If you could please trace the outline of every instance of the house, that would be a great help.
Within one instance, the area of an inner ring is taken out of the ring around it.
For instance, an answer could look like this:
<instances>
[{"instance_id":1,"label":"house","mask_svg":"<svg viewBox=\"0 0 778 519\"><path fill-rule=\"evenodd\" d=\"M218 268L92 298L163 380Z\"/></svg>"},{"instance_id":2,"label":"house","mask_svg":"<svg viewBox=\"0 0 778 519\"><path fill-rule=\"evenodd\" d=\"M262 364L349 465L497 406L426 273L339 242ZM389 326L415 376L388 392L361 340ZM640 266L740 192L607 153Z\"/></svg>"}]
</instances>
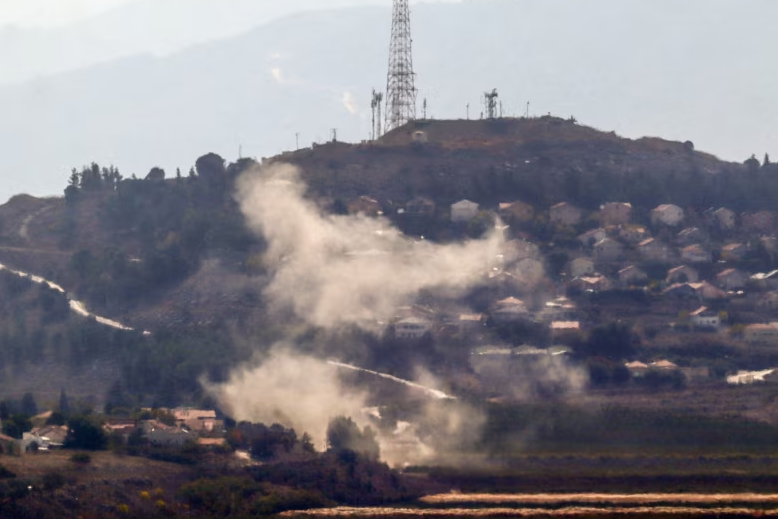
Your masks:
<instances>
[{"instance_id":1,"label":"house","mask_svg":"<svg viewBox=\"0 0 778 519\"><path fill-rule=\"evenodd\" d=\"M562 202L551 207L549 211L549 222L556 225L571 226L575 226L581 223L583 212L578 208L566 202Z\"/></svg>"},{"instance_id":2,"label":"house","mask_svg":"<svg viewBox=\"0 0 778 519\"><path fill-rule=\"evenodd\" d=\"M663 371L674 371L678 370L678 366L674 363L668 360L664 359L651 363L649 367L651 369L655 369Z\"/></svg>"},{"instance_id":3,"label":"house","mask_svg":"<svg viewBox=\"0 0 778 519\"><path fill-rule=\"evenodd\" d=\"M668 247L652 237L638 244L638 250L643 260L650 262L665 262L670 260L671 253Z\"/></svg>"},{"instance_id":4,"label":"house","mask_svg":"<svg viewBox=\"0 0 778 519\"><path fill-rule=\"evenodd\" d=\"M567 269L569 274L572 278L584 276L589 276L595 274L595 268L594 263L591 259L584 257L574 259L570 262Z\"/></svg>"},{"instance_id":5,"label":"house","mask_svg":"<svg viewBox=\"0 0 778 519\"><path fill-rule=\"evenodd\" d=\"M603 205L599 213L600 221L603 225L625 225L629 223L631 218L632 208L630 203L611 202Z\"/></svg>"},{"instance_id":6,"label":"house","mask_svg":"<svg viewBox=\"0 0 778 519\"><path fill-rule=\"evenodd\" d=\"M769 324L753 324L745 327L743 333L745 341L752 344L765 343L778 343L778 327L773 323Z\"/></svg>"},{"instance_id":7,"label":"house","mask_svg":"<svg viewBox=\"0 0 778 519\"><path fill-rule=\"evenodd\" d=\"M723 271L716 276L716 282L718 286L725 290L737 290L745 288L746 285L749 280L749 276L738 269L731 268Z\"/></svg>"},{"instance_id":8,"label":"house","mask_svg":"<svg viewBox=\"0 0 778 519\"><path fill-rule=\"evenodd\" d=\"M711 328L718 329L721 323L720 320L720 316L719 312L711 310L707 307L703 306L689 314L691 322L695 328Z\"/></svg>"},{"instance_id":9,"label":"house","mask_svg":"<svg viewBox=\"0 0 778 519\"><path fill-rule=\"evenodd\" d=\"M638 361L631 362L625 363L625 367L627 368L633 378L638 378L644 376L649 369L648 365Z\"/></svg>"},{"instance_id":10,"label":"house","mask_svg":"<svg viewBox=\"0 0 778 519\"><path fill-rule=\"evenodd\" d=\"M634 285L643 284L648 281L648 276L643 270L633 265L631 265L619 271L618 273L620 284L627 287Z\"/></svg>"},{"instance_id":11,"label":"house","mask_svg":"<svg viewBox=\"0 0 778 519\"><path fill-rule=\"evenodd\" d=\"M576 321L580 314L575 304L566 297L561 297L551 301L547 302L542 310L535 315L538 321L551 323L557 321Z\"/></svg>"},{"instance_id":12,"label":"house","mask_svg":"<svg viewBox=\"0 0 778 519\"><path fill-rule=\"evenodd\" d=\"M666 280L666 283L670 284L679 283L695 283L699 281L699 275L696 269L686 266L680 266L669 270Z\"/></svg>"},{"instance_id":13,"label":"house","mask_svg":"<svg viewBox=\"0 0 778 519\"><path fill-rule=\"evenodd\" d=\"M775 217L773 213L769 211L761 211L754 213L745 213L741 215L741 227L743 230L757 232L769 233L773 231L775 226Z\"/></svg>"},{"instance_id":14,"label":"house","mask_svg":"<svg viewBox=\"0 0 778 519\"><path fill-rule=\"evenodd\" d=\"M749 281L753 286L762 290L778 290L778 269L767 273L759 273L752 275Z\"/></svg>"},{"instance_id":15,"label":"house","mask_svg":"<svg viewBox=\"0 0 778 519\"><path fill-rule=\"evenodd\" d=\"M652 225L662 224L673 227L678 225L684 220L684 211L678 206L671 204L662 204L651 211L651 215L650 216Z\"/></svg>"},{"instance_id":16,"label":"house","mask_svg":"<svg viewBox=\"0 0 778 519\"><path fill-rule=\"evenodd\" d=\"M706 282L702 282L698 283L688 283L697 293L701 299L710 301L719 300L724 300L728 298L727 293L720 289Z\"/></svg>"},{"instance_id":17,"label":"house","mask_svg":"<svg viewBox=\"0 0 778 519\"><path fill-rule=\"evenodd\" d=\"M349 214L360 214L368 216L375 216L381 213L382 209L380 204L376 200L366 196L361 196L358 198L353 200L348 203L348 210Z\"/></svg>"},{"instance_id":18,"label":"house","mask_svg":"<svg viewBox=\"0 0 778 519\"><path fill-rule=\"evenodd\" d=\"M708 237L706 233L697 227L690 227L679 232L676 238L676 242L683 247L695 244L696 243L702 243L707 241Z\"/></svg>"},{"instance_id":19,"label":"house","mask_svg":"<svg viewBox=\"0 0 778 519\"><path fill-rule=\"evenodd\" d=\"M434 216L436 205L431 199L423 197L416 197L406 204L405 209L406 214L420 216Z\"/></svg>"},{"instance_id":20,"label":"house","mask_svg":"<svg viewBox=\"0 0 778 519\"><path fill-rule=\"evenodd\" d=\"M521 201L513 201L515 202L501 203L499 204L498 213L503 220L507 222L524 223L532 221L534 218L534 207Z\"/></svg>"},{"instance_id":21,"label":"house","mask_svg":"<svg viewBox=\"0 0 778 519\"><path fill-rule=\"evenodd\" d=\"M483 314L460 314L457 321L459 332L460 334L464 335L477 332L483 328L485 319Z\"/></svg>"},{"instance_id":22,"label":"house","mask_svg":"<svg viewBox=\"0 0 778 519\"><path fill-rule=\"evenodd\" d=\"M23 437L21 442L22 450L27 451L32 444L36 444L38 449L42 450L46 450L54 448L63 448L69 429L65 426L46 426L33 428L30 432L23 433Z\"/></svg>"},{"instance_id":23,"label":"house","mask_svg":"<svg viewBox=\"0 0 778 519\"><path fill-rule=\"evenodd\" d=\"M572 280L568 283L568 286L582 291L595 292L602 292L610 290L613 288L611 281L607 278L603 276L591 276L589 277L579 277Z\"/></svg>"},{"instance_id":24,"label":"house","mask_svg":"<svg viewBox=\"0 0 778 519\"><path fill-rule=\"evenodd\" d=\"M693 263L709 263L712 261L710 252L702 246L698 244L694 244L683 248L681 251L681 259L686 262Z\"/></svg>"},{"instance_id":25,"label":"house","mask_svg":"<svg viewBox=\"0 0 778 519\"><path fill-rule=\"evenodd\" d=\"M606 238L594 245L594 253L595 261L600 262L614 262L620 260L623 254L623 246L616 241L609 238Z\"/></svg>"},{"instance_id":26,"label":"house","mask_svg":"<svg viewBox=\"0 0 778 519\"><path fill-rule=\"evenodd\" d=\"M455 223L461 223L470 221L478 214L479 204L467 200L463 200L451 205L451 221Z\"/></svg>"},{"instance_id":27,"label":"house","mask_svg":"<svg viewBox=\"0 0 778 519\"><path fill-rule=\"evenodd\" d=\"M579 321L553 321L550 326L552 340L561 343L567 343L575 340L581 337L581 326Z\"/></svg>"},{"instance_id":28,"label":"house","mask_svg":"<svg viewBox=\"0 0 778 519\"><path fill-rule=\"evenodd\" d=\"M393 325L396 337L402 339L419 339L432 330L432 322L428 319L412 316L411 317L407 317L396 322Z\"/></svg>"},{"instance_id":29,"label":"house","mask_svg":"<svg viewBox=\"0 0 778 519\"><path fill-rule=\"evenodd\" d=\"M593 246L607 237L607 232L601 228L596 228L598 229L593 229L584 233L577 238L584 246L589 247Z\"/></svg>"},{"instance_id":30,"label":"house","mask_svg":"<svg viewBox=\"0 0 778 519\"><path fill-rule=\"evenodd\" d=\"M530 316L528 309L523 301L512 297L510 297L499 301L495 304L491 314L494 321L501 324L505 323L514 322L524 319L528 319Z\"/></svg>"},{"instance_id":31,"label":"house","mask_svg":"<svg viewBox=\"0 0 778 519\"><path fill-rule=\"evenodd\" d=\"M619 230L619 238L625 242L635 245L640 243L651 237L650 233L643 227L632 225L627 226L622 226Z\"/></svg>"},{"instance_id":32,"label":"house","mask_svg":"<svg viewBox=\"0 0 778 519\"><path fill-rule=\"evenodd\" d=\"M724 246L721 250L721 259L727 261L741 261L745 258L748 253L748 249L747 245L740 243L734 243Z\"/></svg>"},{"instance_id":33,"label":"house","mask_svg":"<svg viewBox=\"0 0 778 519\"><path fill-rule=\"evenodd\" d=\"M222 420L217 420L215 410L200 410L188 408L177 408L171 411L176 420L177 425L188 428L188 430L203 433L219 433L223 431L224 425Z\"/></svg>"},{"instance_id":34,"label":"house","mask_svg":"<svg viewBox=\"0 0 778 519\"><path fill-rule=\"evenodd\" d=\"M197 433L189 431L183 428L177 427L163 428L153 428L144 434L145 436L152 445L161 446L182 446L189 441L196 441L198 437Z\"/></svg>"},{"instance_id":35,"label":"house","mask_svg":"<svg viewBox=\"0 0 778 519\"><path fill-rule=\"evenodd\" d=\"M712 213L713 223L721 230L726 231L734 229L736 226L736 216L734 212L726 208L722 207Z\"/></svg>"}]
</instances>

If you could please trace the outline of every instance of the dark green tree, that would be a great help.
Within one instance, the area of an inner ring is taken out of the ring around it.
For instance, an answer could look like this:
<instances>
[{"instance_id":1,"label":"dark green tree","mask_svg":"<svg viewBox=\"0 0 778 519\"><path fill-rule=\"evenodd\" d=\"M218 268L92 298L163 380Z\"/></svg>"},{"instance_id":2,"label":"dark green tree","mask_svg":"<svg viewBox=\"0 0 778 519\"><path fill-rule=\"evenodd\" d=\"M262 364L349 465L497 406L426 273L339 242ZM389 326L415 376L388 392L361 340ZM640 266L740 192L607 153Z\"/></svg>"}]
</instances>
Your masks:
<instances>
[{"instance_id":1,"label":"dark green tree","mask_svg":"<svg viewBox=\"0 0 778 519\"><path fill-rule=\"evenodd\" d=\"M70 411L69 403L67 395L64 389L61 389L59 401L58 411L66 416Z\"/></svg>"},{"instance_id":2,"label":"dark green tree","mask_svg":"<svg viewBox=\"0 0 778 519\"><path fill-rule=\"evenodd\" d=\"M92 450L102 450L106 448L107 443L107 439L101 427L88 418L83 416L79 416L70 419L67 423L69 431L64 444L65 448L73 449Z\"/></svg>"},{"instance_id":3,"label":"dark green tree","mask_svg":"<svg viewBox=\"0 0 778 519\"><path fill-rule=\"evenodd\" d=\"M600 356L615 361L621 361L632 355L639 339L632 331L631 326L625 323L619 322L595 327L591 332L587 341L582 345L583 353L588 356Z\"/></svg>"},{"instance_id":4,"label":"dark green tree","mask_svg":"<svg viewBox=\"0 0 778 519\"><path fill-rule=\"evenodd\" d=\"M21 410L22 414L30 417L38 415L38 407L33 394L28 392L24 394L21 403Z\"/></svg>"},{"instance_id":5,"label":"dark green tree","mask_svg":"<svg viewBox=\"0 0 778 519\"><path fill-rule=\"evenodd\" d=\"M337 453L348 451L356 452L372 459L377 459L380 454L380 450L375 432L367 425L362 431L359 427L351 418L343 416L339 416L332 419L328 425L327 434L327 442L330 450Z\"/></svg>"}]
</instances>

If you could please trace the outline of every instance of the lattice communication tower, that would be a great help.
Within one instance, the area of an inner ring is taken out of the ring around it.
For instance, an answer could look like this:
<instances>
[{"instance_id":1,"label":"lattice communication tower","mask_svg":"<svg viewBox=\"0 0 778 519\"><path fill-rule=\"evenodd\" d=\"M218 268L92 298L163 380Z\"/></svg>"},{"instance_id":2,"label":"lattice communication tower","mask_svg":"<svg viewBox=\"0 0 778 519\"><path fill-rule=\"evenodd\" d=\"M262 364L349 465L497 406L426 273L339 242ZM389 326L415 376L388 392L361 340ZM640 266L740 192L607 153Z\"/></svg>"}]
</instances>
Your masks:
<instances>
[{"instance_id":1,"label":"lattice communication tower","mask_svg":"<svg viewBox=\"0 0 778 519\"><path fill-rule=\"evenodd\" d=\"M386 96L386 109L385 114L386 120L385 128L386 133L416 118L416 92L412 56L412 43L410 19L410 10L408 0L394 0L393 7L393 14Z\"/></svg>"}]
</instances>

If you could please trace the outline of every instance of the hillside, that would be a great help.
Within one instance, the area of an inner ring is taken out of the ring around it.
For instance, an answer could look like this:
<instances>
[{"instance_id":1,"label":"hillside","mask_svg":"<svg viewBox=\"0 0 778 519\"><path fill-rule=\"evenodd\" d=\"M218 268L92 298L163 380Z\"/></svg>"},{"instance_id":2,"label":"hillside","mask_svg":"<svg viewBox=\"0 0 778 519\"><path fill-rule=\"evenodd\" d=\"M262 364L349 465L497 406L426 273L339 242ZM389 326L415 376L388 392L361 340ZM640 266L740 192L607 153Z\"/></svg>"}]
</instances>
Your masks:
<instances>
[{"instance_id":1,"label":"hillside","mask_svg":"<svg viewBox=\"0 0 778 519\"><path fill-rule=\"evenodd\" d=\"M412 378L415 365L445 361L446 383L454 387L471 383L465 347L451 357L433 341L429 352L393 344L393 338L356 328L333 331L283 309L266 293L277 272L264 255L269 237L250 229L235 197L235 181L257 164L247 159L228 165L216 154L202 155L190 173L162 180L163 171L153 169L146 179L124 179L118 170L94 165L73 173L64 198L39 199L20 195L1 207L0 263L53 281L93 312L152 335L144 340L135 332L112 331L102 339L77 339L79 316L49 323L34 297L21 305L16 295L6 294L6 305L19 307L25 328L6 321L9 330L23 330L24 340L42 344L43 359L55 360L70 350L85 358L97 353L109 370L94 381L98 398L117 377L114 361L120 357L122 385L130 392L154 393L175 404L185 394L195 400L205 396L198 380L203 372L217 381L226 380L231 369L277 342L290 340L306 351ZM508 237L530 240L539 251L539 278L528 285L509 276L484 278L455 299L426 290L409 292L391 304L421 303L445 326L463 308L485 313L497 297L524 297L533 309L555 293L564 293L568 260L589 254L573 237L598 225L591 215L574 228L559 229L547 224L549 207L564 200L594 215L603 203L628 200L634 208L633 224L651 227L664 240L673 236L650 225L648 212L659 204L677 204L688 212L688 221L704 225L703 212L723 205L739 212L770 209L778 187L774 164L731 164L694 149L693 144L646 138L632 140L563 119L544 117L485 121L417 121L374 142L355 144L332 142L269 158L265 164L288 163L299 166L310 199L325 213L344 214L359 196L373 197L390 222L412 238L420 236L442 248L484 234L499 203L518 201L530 204L536 216L510 228ZM582 316L589 327L620 318L639 319L642 328L659 325L679 312L653 295L647 306L580 301ZM520 329L493 327L478 341L549 341L540 324ZM450 204L466 198L481 205L479 216L465 227L450 223ZM757 368L775 356L765 351L756 356L732 355L720 369ZM405 212L406 205L420 196L431 200L431 212L420 215ZM755 255L739 267L768 269L772 262ZM657 287L664 282L667 267L648 265ZM13 381L15 395L35 387L31 379L21 385ZM601 265L601 272L614 277L621 266ZM44 324L42 338L29 335L39 321ZM672 337L668 345L647 352L676 351ZM70 349L57 350L64 332ZM45 384L48 399L55 397L57 388ZM760 314L744 313L745 323L754 322ZM389 347L406 353L387 358ZM639 253L630 246L631 261L639 261ZM292 208L283 217L296 220ZM34 356L20 362L36 365Z\"/></svg>"}]
</instances>

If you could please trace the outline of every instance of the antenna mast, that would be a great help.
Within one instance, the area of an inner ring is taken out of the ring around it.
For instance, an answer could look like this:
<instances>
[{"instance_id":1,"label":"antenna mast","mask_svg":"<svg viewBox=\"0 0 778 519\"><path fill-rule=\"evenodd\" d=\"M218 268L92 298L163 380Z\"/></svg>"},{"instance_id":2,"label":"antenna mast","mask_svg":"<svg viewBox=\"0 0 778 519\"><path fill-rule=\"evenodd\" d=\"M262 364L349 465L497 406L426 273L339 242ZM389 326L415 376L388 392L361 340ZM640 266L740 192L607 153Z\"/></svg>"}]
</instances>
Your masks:
<instances>
[{"instance_id":1,"label":"antenna mast","mask_svg":"<svg viewBox=\"0 0 778 519\"><path fill-rule=\"evenodd\" d=\"M388 132L403 125L416 118L416 99L415 76L413 71L411 30L409 0L394 0L393 7L393 13L386 95L387 93L386 119L385 130Z\"/></svg>"},{"instance_id":2,"label":"antenna mast","mask_svg":"<svg viewBox=\"0 0 778 519\"><path fill-rule=\"evenodd\" d=\"M491 93L487 92L484 94L484 98L486 107L487 117L489 119L493 119L497 118L497 102L498 94L495 88Z\"/></svg>"},{"instance_id":3,"label":"antenna mast","mask_svg":"<svg viewBox=\"0 0 778 519\"><path fill-rule=\"evenodd\" d=\"M381 135L382 120L381 119L381 104L383 100L383 93L374 91L373 89L371 105L373 117L372 124L372 140L377 140Z\"/></svg>"}]
</instances>

